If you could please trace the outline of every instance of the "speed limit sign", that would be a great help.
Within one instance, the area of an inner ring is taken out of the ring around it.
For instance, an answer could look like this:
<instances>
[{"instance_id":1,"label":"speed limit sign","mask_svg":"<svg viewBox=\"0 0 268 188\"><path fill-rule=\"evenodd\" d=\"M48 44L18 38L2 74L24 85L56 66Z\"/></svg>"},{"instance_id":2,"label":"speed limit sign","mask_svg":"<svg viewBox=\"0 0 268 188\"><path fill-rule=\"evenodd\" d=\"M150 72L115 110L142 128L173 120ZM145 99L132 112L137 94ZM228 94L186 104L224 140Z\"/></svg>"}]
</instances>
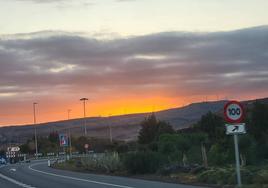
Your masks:
<instances>
[{"instance_id":1,"label":"speed limit sign","mask_svg":"<svg viewBox=\"0 0 268 188\"><path fill-rule=\"evenodd\" d=\"M242 119L243 121L244 115L244 110L242 104L236 101L229 101L224 107L224 113L225 119L228 123L232 123L230 124L226 124L226 134L232 134L234 138L235 154L236 163L236 167L237 179L238 187L241 187L241 180L240 165L238 139L238 134L245 134L246 132L245 127L245 123L241 124Z\"/></svg>"},{"instance_id":2,"label":"speed limit sign","mask_svg":"<svg viewBox=\"0 0 268 188\"><path fill-rule=\"evenodd\" d=\"M241 123L242 119L243 121L244 115L244 110L242 104L237 101L230 101L227 103L226 104L224 108L224 112L225 120L230 123Z\"/></svg>"}]
</instances>

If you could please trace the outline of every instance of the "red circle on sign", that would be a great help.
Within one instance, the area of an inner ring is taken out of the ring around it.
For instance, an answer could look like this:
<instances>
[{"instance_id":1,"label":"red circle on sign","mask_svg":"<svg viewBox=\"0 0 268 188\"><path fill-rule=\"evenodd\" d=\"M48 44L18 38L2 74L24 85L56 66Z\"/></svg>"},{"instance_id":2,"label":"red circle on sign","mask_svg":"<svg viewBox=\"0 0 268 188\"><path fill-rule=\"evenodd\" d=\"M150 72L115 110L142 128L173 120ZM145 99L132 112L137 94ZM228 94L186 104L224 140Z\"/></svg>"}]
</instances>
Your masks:
<instances>
[{"instance_id":1,"label":"red circle on sign","mask_svg":"<svg viewBox=\"0 0 268 188\"><path fill-rule=\"evenodd\" d=\"M244 118L244 110L243 106L240 102L236 101L230 101L226 103L224 107L224 116L226 121L230 123L241 123L241 122ZM236 119L232 119L228 113L229 113L228 110L228 108L232 105L237 105L241 110L239 117Z\"/></svg>"},{"instance_id":2,"label":"red circle on sign","mask_svg":"<svg viewBox=\"0 0 268 188\"><path fill-rule=\"evenodd\" d=\"M84 147L86 149L90 148L89 147L89 144L85 144Z\"/></svg>"}]
</instances>

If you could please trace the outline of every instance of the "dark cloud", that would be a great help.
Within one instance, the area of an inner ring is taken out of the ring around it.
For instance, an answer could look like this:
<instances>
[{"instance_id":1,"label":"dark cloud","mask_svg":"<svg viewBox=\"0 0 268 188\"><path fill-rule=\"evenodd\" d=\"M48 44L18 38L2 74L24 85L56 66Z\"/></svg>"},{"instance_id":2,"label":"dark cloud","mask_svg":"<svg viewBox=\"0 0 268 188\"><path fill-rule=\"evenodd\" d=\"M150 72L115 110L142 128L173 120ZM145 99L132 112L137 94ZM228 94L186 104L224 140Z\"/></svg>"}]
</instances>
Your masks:
<instances>
[{"instance_id":1,"label":"dark cloud","mask_svg":"<svg viewBox=\"0 0 268 188\"><path fill-rule=\"evenodd\" d=\"M60 93L88 92L97 95L104 91L115 92L124 91L125 93L132 92L159 92L164 90L171 95L191 95L216 94L222 91L226 94L241 93L246 94L263 93L268 94L268 28L266 26L228 32L200 33L174 32L168 32L121 39L107 40L99 40L74 34L51 34L43 36L25 37L16 36L7 38L1 38L0 43L0 93L14 93L25 95L32 94L50 96L53 92Z\"/></svg>"}]
</instances>

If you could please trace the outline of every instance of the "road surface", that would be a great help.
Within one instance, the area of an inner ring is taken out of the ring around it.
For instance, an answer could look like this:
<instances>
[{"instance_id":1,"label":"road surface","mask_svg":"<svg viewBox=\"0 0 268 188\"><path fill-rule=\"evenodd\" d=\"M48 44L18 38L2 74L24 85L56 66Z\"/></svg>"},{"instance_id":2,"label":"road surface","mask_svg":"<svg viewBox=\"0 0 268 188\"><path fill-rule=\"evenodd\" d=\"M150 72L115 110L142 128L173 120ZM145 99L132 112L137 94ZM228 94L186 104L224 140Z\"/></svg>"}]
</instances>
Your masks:
<instances>
[{"instance_id":1,"label":"road surface","mask_svg":"<svg viewBox=\"0 0 268 188\"><path fill-rule=\"evenodd\" d=\"M47 167L47 161L37 161L31 163L17 164L5 166L0 167L0 187L7 188L22 188L20 187L29 188L202 188L199 187L166 183L142 180L122 177L118 177L102 175L98 175L66 171L55 169Z\"/></svg>"}]
</instances>

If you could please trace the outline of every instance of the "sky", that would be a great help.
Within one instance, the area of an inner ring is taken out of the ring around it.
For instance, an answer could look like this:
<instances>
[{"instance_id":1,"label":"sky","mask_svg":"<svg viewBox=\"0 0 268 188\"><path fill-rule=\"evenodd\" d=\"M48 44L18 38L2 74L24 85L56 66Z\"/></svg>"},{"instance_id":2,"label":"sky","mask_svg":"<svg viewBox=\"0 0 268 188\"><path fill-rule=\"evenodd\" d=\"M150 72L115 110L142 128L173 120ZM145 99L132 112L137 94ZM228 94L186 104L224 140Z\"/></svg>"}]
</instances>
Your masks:
<instances>
[{"instance_id":1,"label":"sky","mask_svg":"<svg viewBox=\"0 0 268 188\"><path fill-rule=\"evenodd\" d=\"M228 99L243 100L268 97L268 1L264 0L153 0L12 0L6 1L0 0L0 126L29 124L33 123L33 102L37 102L37 123L67 119L67 109L71 109L70 118L78 118L83 116L82 102L78 100L83 97L87 97L86 116L104 116L155 111L165 109L183 106L194 102Z\"/></svg>"}]
</instances>

